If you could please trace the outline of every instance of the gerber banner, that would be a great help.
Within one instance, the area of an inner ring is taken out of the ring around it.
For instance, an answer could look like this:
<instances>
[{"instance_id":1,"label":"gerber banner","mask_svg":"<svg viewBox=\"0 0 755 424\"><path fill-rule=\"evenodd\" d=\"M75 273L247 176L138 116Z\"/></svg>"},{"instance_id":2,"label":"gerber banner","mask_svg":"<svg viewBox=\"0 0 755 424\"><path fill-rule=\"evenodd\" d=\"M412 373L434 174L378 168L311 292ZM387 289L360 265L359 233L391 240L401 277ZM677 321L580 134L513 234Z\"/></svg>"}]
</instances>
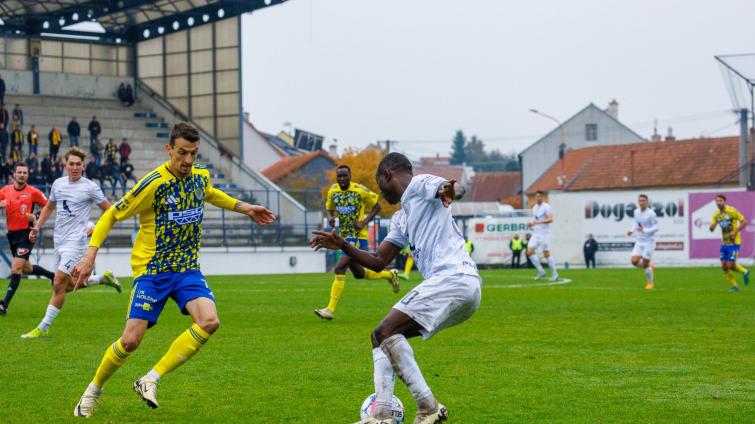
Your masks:
<instances>
[{"instance_id":1,"label":"gerber banner","mask_svg":"<svg viewBox=\"0 0 755 424\"><path fill-rule=\"evenodd\" d=\"M467 235L469 240L473 242L474 246L474 251L471 256L474 261L478 264L510 264L512 255L509 246L509 242L513 237L515 233L524 238L525 233L530 232L527 226L527 222L531 220L531 217L513 217L509 218L495 217L487 217L485 218L476 218L470 219L467 223Z\"/></svg>"}]
</instances>

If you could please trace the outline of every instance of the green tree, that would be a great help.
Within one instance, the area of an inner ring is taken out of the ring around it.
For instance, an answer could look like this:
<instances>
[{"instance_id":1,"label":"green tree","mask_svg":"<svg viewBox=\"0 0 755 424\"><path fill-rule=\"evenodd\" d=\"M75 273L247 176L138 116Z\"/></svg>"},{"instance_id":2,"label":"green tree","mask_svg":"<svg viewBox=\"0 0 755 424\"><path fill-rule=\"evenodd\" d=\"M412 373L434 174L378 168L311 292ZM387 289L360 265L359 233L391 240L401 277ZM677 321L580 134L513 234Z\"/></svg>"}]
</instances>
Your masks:
<instances>
[{"instance_id":1,"label":"green tree","mask_svg":"<svg viewBox=\"0 0 755 424\"><path fill-rule=\"evenodd\" d=\"M453 140L452 145L452 149L450 161L450 165L460 165L466 161L465 148L466 142L466 138L462 130L460 128L456 133Z\"/></svg>"}]
</instances>

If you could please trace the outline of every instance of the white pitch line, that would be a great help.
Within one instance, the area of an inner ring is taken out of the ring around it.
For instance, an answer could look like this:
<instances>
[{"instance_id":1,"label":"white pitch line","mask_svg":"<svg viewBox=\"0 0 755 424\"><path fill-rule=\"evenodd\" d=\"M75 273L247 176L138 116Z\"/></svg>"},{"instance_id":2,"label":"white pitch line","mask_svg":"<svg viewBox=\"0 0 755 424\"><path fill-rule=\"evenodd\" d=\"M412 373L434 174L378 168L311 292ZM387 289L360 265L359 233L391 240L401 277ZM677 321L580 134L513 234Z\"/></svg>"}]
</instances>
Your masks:
<instances>
[{"instance_id":1,"label":"white pitch line","mask_svg":"<svg viewBox=\"0 0 755 424\"><path fill-rule=\"evenodd\" d=\"M485 284L483 280L482 289L491 288L520 288L539 287L552 286L563 285L571 283L574 280L568 279L560 279L560 280L553 282L536 283L526 284L511 284L507 285L495 284Z\"/></svg>"}]
</instances>

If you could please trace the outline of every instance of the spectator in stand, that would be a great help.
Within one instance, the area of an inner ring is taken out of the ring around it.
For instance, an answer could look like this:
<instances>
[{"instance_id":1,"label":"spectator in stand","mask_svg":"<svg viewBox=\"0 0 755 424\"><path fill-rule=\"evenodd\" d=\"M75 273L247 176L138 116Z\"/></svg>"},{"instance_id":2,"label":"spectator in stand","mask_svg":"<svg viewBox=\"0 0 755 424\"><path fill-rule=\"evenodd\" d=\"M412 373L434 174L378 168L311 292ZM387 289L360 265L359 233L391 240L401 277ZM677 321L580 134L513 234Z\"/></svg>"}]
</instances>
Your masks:
<instances>
[{"instance_id":1,"label":"spectator in stand","mask_svg":"<svg viewBox=\"0 0 755 424\"><path fill-rule=\"evenodd\" d=\"M12 150L11 155L11 159L13 163L15 163L23 161L23 156L21 150L20 150L18 145L14 144Z\"/></svg>"},{"instance_id":2,"label":"spectator in stand","mask_svg":"<svg viewBox=\"0 0 755 424\"><path fill-rule=\"evenodd\" d=\"M44 179L46 184L50 184L54 181L53 178L53 165L49 154L44 156L44 157L41 163L41 173Z\"/></svg>"},{"instance_id":3,"label":"spectator in stand","mask_svg":"<svg viewBox=\"0 0 755 424\"><path fill-rule=\"evenodd\" d=\"M88 126L88 130L90 134L90 145L99 138L99 136L101 132L101 127L99 121L98 121L96 116L93 116Z\"/></svg>"},{"instance_id":4,"label":"spectator in stand","mask_svg":"<svg viewBox=\"0 0 755 424\"><path fill-rule=\"evenodd\" d=\"M36 186L39 184L39 172L38 167L29 167L28 173L29 173L27 180L27 183L31 185ZM36 187L42 190L45 188ZM27 162L28 164L28 160L27 158Z\"/></svg>"},{"instance_id":5,"label":"spectator in stand","mask_svg":"<svg viewBox=\"0 0 755 424\"><path fill-rule=\"evenodd\" d=\"M124 137L118 149L120 154L120 165L122 165L127 162L129 158L131 153L131 147L127 140L128 139Z\"/></svg>"},{"instance_id":6,"label":"spectator in stand","mask_svg":"<svg viewBox=\"0 0 755 424\"><path fill-rule=\"evenodd\" d=\"M101 185L104 193L106 191L106 187L105 182L107 182L111 188L114 193L117 182L118 181L113 178L113 174L109 164L107 162L98 167L98 172L100 176L101 180Z\"/></svg>"},{"instance_id":7,"label":"spectator in stand","mask_svg":"<svg viewBox=\"0 0 755 424\"><path fill-rule=\"evenodd\" d=\"M14 119L18 121L21 127L23 127L24 123L24 115L22 109L21 109L19 104L15 104L15 106L13 110L12 111L12 119Z\"/></svg>"},{"instance_id":8,"label":"spectator in stand","mask_svg":"<svg viewBox=\"0 0 755 424\"><path fill-rule=\"evenodd\" d=\"M53 125L49 134L48 135L48 139L50 143L50 153L52 160L57 162L58 157L58 153L62 139L62 136L59 130Z\"/></svg>"},{"instance_id":9,"label":"spectator in stand","mask_svg":"<svg viewBox=\"0 0 755 424\"><path fill-rule=\"evenodd\" d=\"M100 186L102 186L103 182L98 171L98 168L94 160L90 160L87 164L85 168L85 177L93 181L98 180L100 181Z\"/></svg>"},{"instance_id":10,"label":"spectator in stand","mask_svg":"<svg viewBox=\"0 0 755 424\"><path fill-rule=\"evenodd\" d=\"M5 158L6 158L7 151L8 147L9 135L8 131L4 128L0 128L0 157Z\"/></svg>"},{"instance_id":11,"label":"spectator in stand","mask_svg":"<svg viewBox=\"0 0 755 424\"><path fill-rule=\"evenodd\" d=\"M6 88L4 80L0 74L0 105L2 105L4 104L4 100Z\"/></svg>"},{"instance_id":12,"label":"spectator in stand","mask_svg":"<svg viewBox=\"0 0 755 424\"><path fill-rule=\"evenodd\" d=\"M526 251L531 238L531 234L526 232L523 244L524 251ZM531 261L527 255L525 255L527 264L527 268L533 268L533 265Z\"/></svg>"},{"instance_id":13,"label":"spectator in stand","mask_svg":"<svg viewBox=\"0 0 755 424\"><path fill-rule=\"evenodd\" d=\"M117 91L117 96L121 102L122 103L126 103L126 92L125 83L121 82Z\"/></svg>"},{"instance_id":14,"label":"spectator in stand","mask_svg":"<svg viewBox=\"0 0 755 424\"><path fill-rule=\"evenodd\" d=\"M70 147L79 147L79 142L81 129L76 117L74 116L68 124L67 128L67 132L69 137Z\"/></svg>"},{"instance_id":15,"label":"spectator in stand","mask_svg":"<svg viewBox=\"0 0 755 424\"><path fill-rule=\"evenodd\" d=\"M121 181L125 190L127 187L127 183L130 179L135 185L138 181L137 177L133 175L134 168L130 161L127 157L125 161L120 167L120 173Z\"/></svg>"},{"instance_id":16,"label":"spectator in stand","mask_svg":"<svg viewBox=\"0 0 755 424\"><path fill-rule=\"evenodd\" d=\"M2 156L6 155L7 146L11 130L10 125L11 121L8 112L2 103L0 103L0 145L4 145L6 147L2 147Z\"/></svg>"},{"instance_id":17,"label":"spectator in stand","mask_svg":"<svg viewBox=\"0 0 755 424\"><path fill-rule=\"evenodd\" d=\"M524 247L524 240L520 238L519 234L515 234L511 240L510 239L509 247L512 252L512 261L511 265L512 269L519 268L521 267L521 254Z\"/></svg>"},{"instance_id":18,"label":"spectator in stand","mask_svg":"<svg viewBox=\"0 0 755 424\"><path fill-rule=\"evenodd\" d=\"M63 157L62 156L59 158L55 159L55 164L53 170L53 181L63 176L65 168L65 162Z\"/></svg>"},{"instance_id":19,"label":"spectator in stand","mask_svg":"<svg viewBox=\"0 0 755 424\"><path fill-rule=\"evenodd\" d=\"M25 142L25 138L22 130L18 121L14 121L14 127L11 136L12 149L18 149L21 153L23 158L23 146Z\"/></svg>"},{"instance_id":20,"label":"spectator in stand","mask_svg":"<svg viewBox=\"0 0 755 424\"><path fill-rule=\"evenodd\" d=\"M31 125L31 127L27 135L27 141L29 145L29 153L35 152L33 153L38 153L39 135L36 129L35 125Z\"/></svg>"},{"instance_id":21,"label":"spectator in stand","mask_svg":"<svg viewBox=\"0 0 755 424\"><path fill-rule=\"evenodd\" d=\"M4 157L0 157L0 183L2 183L2 185L7 185L10 174L10 169L5 157L3 156Z\"/></svg>"},{"instance_id":22,"label":"spectator in stand","mask_svg":"<svg viewBox=\"0 0 755 424\"><path fill-rule=\"evenodd\" d=\"M30 152L28 157L25 161L29 168L31 173L31 169L37 170L38 167L39 169L39 161L37 157L36 153Z\"/></svg>"},{"instance_id":23,"label":"spectator in stand","mask_svg":"<svg viewBox=\"0 0 755 424\"><path fill-rule=\"evenodd\" d=\"M593 238L593 234L588 234L587 239L583 246L583 250L585 261L586 268L590 268L590 264L592 264L592 268L596 267L595 255L598 250L598 245L597 241Z\"/></svg>"},{"instance_id":24,"label":"spectator in stand","mask_svg":"<svg viewBox=\"0 0 755 424\"><path fill-rule=\"evenodd\" d=\"M106 162L108 165L112 164L116 164L117 157L118 153L118 147L115 143L113 138L110 138L107 145L105 147L105 154Z\"/></svg>"},{"instance_id":25,"label":"spectator in stand","mask_svg":"<svg viewBox=\"0 0 755 424\"><path fill-rule=\"evenodd\" d=\"M132 106L135 100L134 93L132 88L130 84L127 84L125 91L125 102L128 107Z\"/></svg>"}]
</instances>

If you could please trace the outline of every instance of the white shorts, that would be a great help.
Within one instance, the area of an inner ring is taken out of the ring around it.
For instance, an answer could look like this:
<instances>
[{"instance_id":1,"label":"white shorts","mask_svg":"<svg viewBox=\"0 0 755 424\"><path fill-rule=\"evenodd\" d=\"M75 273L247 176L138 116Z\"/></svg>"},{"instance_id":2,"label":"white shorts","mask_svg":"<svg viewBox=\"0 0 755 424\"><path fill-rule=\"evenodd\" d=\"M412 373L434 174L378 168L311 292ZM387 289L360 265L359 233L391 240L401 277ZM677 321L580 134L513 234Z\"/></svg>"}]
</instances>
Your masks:
<instances>
[{"instance_id":1,"label":"white shorts","mask_svg":"<svg viewBox=\"0 0 755 424\"><path fill-rule=\"evenodd\" d=\"M550 236L534 233L528 243L528 248L535 250L539 248L545 251L549 251L549 244Z\"/></svg>"},{"instance_id":2,"label":"white shorts","mask_svg":"<svg viewBox=\"0 0 755 424\"><path fill-rule=\"evenodd\" d=\"M481 298L481 280L479 276L462 274L435 276L424 281L409 292L398 302L393 307L409 316L423 328L419 331L425 340L441 330L462 323L471 317L479 306Z\"/></svg>"},{"instance_id":3,"label":"white shorts","mask_svg":"<svg viewBox=\"0 0 755 424\"><path fill-rule=\"evenodd\" d=\"M656 245L655 241L649 241L645 242L635 242L632 252L632 257L640 257L644 259L651 260L655 249Z\"/></svg>"},{"instance_id":4,"label":"white shorts","mask_svg":"<svg viewBox=\"0 0 755 424\"><path fill-rule=\"evenodd\" d=\"M75 250L70 250L58 251L56 248L55 253L55 271L60 271L70 276L73 268L76 264L83 256L85 252L85 249Z\"/></svg>"}]
</instances>

